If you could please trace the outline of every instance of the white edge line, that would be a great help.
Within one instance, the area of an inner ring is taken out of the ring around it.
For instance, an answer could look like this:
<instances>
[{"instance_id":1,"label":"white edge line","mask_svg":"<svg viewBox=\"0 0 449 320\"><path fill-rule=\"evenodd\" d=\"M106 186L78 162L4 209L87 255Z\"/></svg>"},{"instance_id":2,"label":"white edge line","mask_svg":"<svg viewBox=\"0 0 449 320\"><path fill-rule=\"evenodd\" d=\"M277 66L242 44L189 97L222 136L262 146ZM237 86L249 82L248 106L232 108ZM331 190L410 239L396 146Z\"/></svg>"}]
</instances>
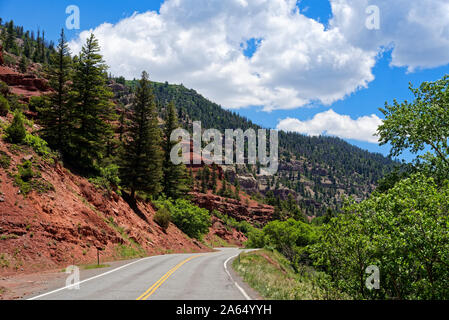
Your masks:
<instances>
[{"instance_id":1,"label":"white edge line","mask_svg":"<svg viewBox=\"0 0 449 320\"><path fill-rule=\"evenodd\" d=\"M224 268L229 277L234 283L234 284L239 290L242 293L246 300L252 300L251 298L245 291L232 277L229 271L228 272L227 264L230 260L238 256L241 253L237 254L228 258L224 263Z\"/></svg>"},{"instance_id":2,"label":"white edge line","mask_svg":"<svg viewBox=\"0 0 449 320\"><path fill-rule=\"evenodd\" d=\"M154 256L150 257L148 257L141 259L138 260L125 265L109 271L98 275L78 282L49 292L40 295L27 299L28 300L35 300L40 298L60 291L65 290L71 287L80 285L81 284L98 278L112 273L139 262L149 259L153 258Z\"/></svg>"}]
</instances>

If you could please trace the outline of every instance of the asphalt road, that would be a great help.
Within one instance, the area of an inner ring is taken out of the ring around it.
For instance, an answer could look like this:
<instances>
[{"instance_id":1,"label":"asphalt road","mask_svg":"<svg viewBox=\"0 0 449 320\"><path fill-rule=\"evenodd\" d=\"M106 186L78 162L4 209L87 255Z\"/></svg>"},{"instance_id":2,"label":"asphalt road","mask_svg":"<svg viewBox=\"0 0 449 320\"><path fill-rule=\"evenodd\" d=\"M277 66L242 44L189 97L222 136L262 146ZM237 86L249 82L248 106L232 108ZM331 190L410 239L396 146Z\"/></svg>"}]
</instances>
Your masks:
<instances>
[{"instance_id":1,"label":"asphalt road","mask_svg":"<svg viewBox=\"0 0 449 320\"><path fill-rule=\"evenodd\" d=\"M150 257L134 261L121 267L100 273L95 276L75 282L71 282L69 287L64 287L31 297L32 300L167 300L249 300L257 297L253 291L240 281L238 276L231 270L230 261L242 251L236 248L220 248L218 252L198 254L176 254ZM74 284L79 284L79 289L74 288Z\"/></svg>"}]
</instances>

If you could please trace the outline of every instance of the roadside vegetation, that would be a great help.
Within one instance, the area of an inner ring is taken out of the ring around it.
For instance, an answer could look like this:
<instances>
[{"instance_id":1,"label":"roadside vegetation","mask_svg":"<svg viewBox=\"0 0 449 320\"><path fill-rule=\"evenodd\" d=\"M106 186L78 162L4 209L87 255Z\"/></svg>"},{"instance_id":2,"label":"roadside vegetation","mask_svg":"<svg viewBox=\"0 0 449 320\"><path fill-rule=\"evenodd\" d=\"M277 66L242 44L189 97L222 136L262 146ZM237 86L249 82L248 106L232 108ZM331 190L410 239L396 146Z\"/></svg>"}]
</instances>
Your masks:
<instances>
[{"instance_id":1,"label":"roadside vegetation","mask_svg":"<svg viewBox=\"0 0 449 320\"><path fill-rule=\"evenodd\" d=\"M249 233L248 247L267 248L281 253L287 260L293 274L301 280L305 270L314 286L333 292L338 292L351 299L421 299L430 300L449 299L449 290L447 283L449 276L449 126L449 94L449 75L435 82L425 82L418 88L410 88L415 97L413 102L395 102L381 110L385 116L385 120L378 130L381 144L391 144L391 156L397 156L407 150L417 155L411 164L402 166L384 177L376 191L366 200L358 203L350 199L340 212L329 212L311 225L291 219L284 221L275 221L268 224L261 230L254 230ZM263 296L272 297L273 275L268 270L268 259L262 259L262 254L249 254L235 267ZM379 289L368 288L366 282L371 273L366 271L372 265L380 270ZM280 296L299 297L296 286L282 285L278 290ZM321 298L330 297L318 294Z\"/></svg>"}]
</instances>

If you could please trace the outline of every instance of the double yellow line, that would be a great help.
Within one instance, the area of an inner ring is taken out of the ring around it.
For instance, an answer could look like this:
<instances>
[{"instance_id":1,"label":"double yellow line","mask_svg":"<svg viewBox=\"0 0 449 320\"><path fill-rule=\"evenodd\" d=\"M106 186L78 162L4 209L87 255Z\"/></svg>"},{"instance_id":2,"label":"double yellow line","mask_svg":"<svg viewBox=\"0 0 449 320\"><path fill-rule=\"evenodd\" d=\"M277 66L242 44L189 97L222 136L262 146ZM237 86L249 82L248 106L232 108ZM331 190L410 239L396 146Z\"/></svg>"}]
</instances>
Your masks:
<instances>
[{"instance_id":1,"label":"double yellow line","mask_svg":"<svg viewBox=\"0 0 449 320\"><path fill-rule=\"evenodd\" d=\"M164 275L146 291L140 296L135 300L147 300L171 275L183 265L191 260L200 256L202 255L195 255L183 261L171 269Z\"/></svg>"}]
</instances>

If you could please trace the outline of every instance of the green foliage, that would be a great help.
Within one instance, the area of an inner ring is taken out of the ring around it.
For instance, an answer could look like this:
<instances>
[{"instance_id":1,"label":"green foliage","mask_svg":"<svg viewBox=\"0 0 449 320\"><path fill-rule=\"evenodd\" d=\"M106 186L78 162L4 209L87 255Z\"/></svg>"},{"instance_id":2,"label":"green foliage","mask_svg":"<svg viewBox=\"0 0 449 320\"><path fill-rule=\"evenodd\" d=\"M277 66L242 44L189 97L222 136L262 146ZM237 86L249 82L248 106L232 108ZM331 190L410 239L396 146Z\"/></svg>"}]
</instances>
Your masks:
<instances>
[{"instance_id":1,"label":"green foliage","mask_svg":"<svg viewBox=\"0 0 449 320\"><path fill-rule=\"evenodd\" d=\"M308 259L308 255L306 249L307 246L316 242L319 234L317 227L305 223L301 221L297 221L293 219L289 219L286 221L280 221L276 220L269 223L263 228L262 233L259 231L250 232L249 237L249 241L247 246L259 245L261 247L265 246L274 248L283 254L291 262L294 267L297 267L300 262L306 262Z\"/></svg>"},{"instance_id":2,"label":"green foliage","mask_svg":"<svg viewBox=\"0 0 449 320\"><path fill-rule=\"evenodd\" d=\"M45 157L47 157L52 155L52 151L48 146L47 142L40 137L35 135L29 134L27 133L25 137L23 142L27 145L33 148L34 151L39 155Z\"/></svg>"},{"instance_id":3,"label":"green foliage","mask_svg":"<svg viewBox=\"0 0 449 320\"><path fill-rule=\"evenodd\" d=\"M22 143L26 136L26 130L24 124L24 117L22 113L20 111L16 110L14 114L14 118L10 126L9 125L6 129L7 138L9 142L19 144L17 143Z\"/></svg>"},{"instance_id":4,"label":"green foliage","mask_svg":"<svg viewBox=\"0 0 449 320\"><path fill-rule=\"evenodd\" d=\"M68 136L72 129L72 125L77 123L70 123L71 104L69 90L70 92L69 80L71 79L72 63L67 43L65 39L64 31L62 29L57 51L50 56L50 60L48 65L45 69L46 75L49 80L49 84L53 91L47 98L36 99L31 101L30 105L30 109L35 108L39 113L41 125L43 125L42 134L52 147L63 152L67 152L68 144ZM89 103L86 101L82 101L78 98L78 103ZM88 67L94 69L98 66L92 65ZM78 78L78 81L85 81L87 80ZM77 92L81 94L85 91Z\"/></svg>"},{"instance_id":5,"label":"green foliage","mask_svg":"<svg viewBox=\"0 0 449 320\"><path fill-rule=\"evenodd\" d=\"M334 285L355 298L406 299L449 299L449 291L447 283L449 272L447 265L449 259L449 186L439 187L432 178L428 178L421 174L416 174L397 183L385 193L378 194L361 203L349 206L344 213L333 219L324 228L320 241L311 247L317 266L322 267L331 277ZM381 270L380 290L369 291L365 285L366 274L365 268L374 264Z\"/></svg>"},{"instance_id":6,"label":"green foliage","mask_svg":"<svg viewBox=\"0 0 449 320\"><path fill-rule=\"evenodd\" d=\"M178 120L176 114L176 109L174 104L172 101L167 108L167 114L165 120L163 146L164 155L163 170L163 191L166 196L170 198L175 199L185 196L188 191L188 177L185 165L183 163L176 165L171 161L170 155L173 148L179 141L171 141L171 135L174 130L178 129Z\"/></svg>"},{"instance_id":7,"label":"green foliage","mask_svg":"<svg viewBox=\"0 0 449 320\"><path fill-rule=\"evenodd\" d=\"M4 96L4 97L8 96L10 92L9 90L9 86L4 82L0 80L0 94Z\"/></svg>"},{"instance_id":8,"label":"green foliage","mask_svg":"<svg viewBox=\"0 0 449 320\"><path fill-rule=\"evenodd\" d=\"M18 171L20 179L24 181L24 182L28 182L33 178L35 174L32 169L32 162L30 161L25 161L23 164L18 167Z\"/></svg>"},{"instance_id":9,"label":"green foliage","mask_svg":"<svg viewBox=\"0 0 449 320\"><path fill-rule=\"evenodd\" d=\"M106 166L99 168L99 176L90 179L88 180L98 188L106 191L107 194L110 195L112 191L117 189L120 184L119 169L118 165L114 164L110 164Z\"/></svg>"},{"instance_id":10,"label":"green foliage","mask_svg":"<svg viewBox=\"0 0 449 320\"><path fill-rule=\"evenodd\" d=\"M0 116L5 116L9 113L10 109L9 103L7 99L2 95L0 93Z\"/></svg>"},{"instance_id":11,"label":"green foliage","mask_svg":"<svg viewBox=\"0 0 449 320\"><path fill-rule=\"evenodd\" d=\"M258 292L264 299L271 300L299 300L348 299L347 295L341 293L329 286L328 276L322 272L318 272L309 267L303 267L299 272L292 268L289 261L276 251L260 250L261 251L249 252L240 254L239 258L234 260L232 266L248 284Z\"/></svg>"},{"instance_id":12,"label":"green foliage","mask_svg":"<svg viewBox=\"0 0 449 320\"><path fill-rule=\"evenodd\" d=\"M20 96L19 96L15 94L9 94L7 97L8 103L9 101L10 110L14 112L14 111L18 110L19 111L25 111L27 108L27 106L20 101Z\"/></svg>"},{"instance_id":13,"label":"green foliage","mask_svg":"<svg viewBox=\"0 0 449 320\"><path fill-rule=\"evenodd\" d=\"M381 145L389 143L391 146L391 155L396 156L407 150L415 154L420 153L427 149L433 151L417 157L417 164L421 171L426 171L433 176L440 182L447 178L447 172L449 169L449 149L448 145L449 131L449 111L447 107L449 103L449 76L446 76L441 79L434 82L423 82L419 88L414 88L410 84L410 89L414 96L415 100L411 103L407 101L400 103L395 100L391 106L387 102L384 109L380 109L385 116L383 123L378 129ZM424 165L419 165L419 160L424 160Z\"/></svg>"},{"instance_id":14,"label":"green foliage","mask_svg":"<svg viewBox=\"0 0 449 320\"><path fill-rule=\"evenodd\" d=\"M120 156L120 175L123 185L131 190L131 197L134 197L136 191L142 191L154 196L158 195L162 188L161 182L163 174L162 169L161 133L159 128L154 97L149 86L148 74L144 71L136 94L136 99L131 108L130 122L127 135L124 140L122 152Z\"/></svg>"},{"instance_id":15,"label":"green foliage","mask_svg":"<svg viewBox=\"0 0 449 320\"><path fill-rule=\"evenodd\" d=\"M205 209L199 208L188 201L183 199L178 199L174 201L162 198L154 202L159 209L166 208L169 210L172 222L181 230L190 237L201 240L203 235L207 233L211 224L211 218L209 212Z\"/></svg>"},{"instance_id":16,"label":"green foliage","mask_svg":"<svg viewBox=\"0 0 449 320\"><path fill-rule=\"evenodd\" d=\"M214 210L211 214L222 220L225 225L229 227L233 228L245 234L247 234L250 232L254 229L255 229L251 224L246 221L238 221L236 220L232 217L222 213L216 210Z\"/></svg>"},{"instance_id":17,"label":"green foliage","mask_svg":"<svg viewBox=\"0 0 449 320\"><path fill-rule=\"evenodd\" d=\"M1 150L0 151L0 167L4 169L8 169L10 165L11 159L11 157L5 152Z\"/></svg>"},{"instance_id":18,"label":"green foliage","mask_svg":"<svg viewBox=\"0 0 449 320\"><path fill-rule=\"evenodd\" d=\"M154 220L165 232L169 226L171 219L170 211L165 207L163 207L159 209L154 216Z\"/></svg>"},{"instance_id":19,"label":"green foliage","mask_svg":"<svg viewBox=\"0 0 449 320\"><path fill-rule=\"evenodd\" d=\"M30 101L28 106L30 111L36 111L41 110L46 107L49 102L47 96L43 95L44 96L34 96L30 98ZM41 117L42 117L42 111L41 114L38 115Z\"/></svg>"},{"instance_id":20,"label":"green foliage","mask_svg":"<svg viewBox=\"0 0 449 320\"><path fill-rule=\"evenodd\" d=\"M95 170L95 165L104 157L108 141L113 137L113 133L110 121L114 119L113 106L110 100L113 96L106 84L106 74L107 67L104 62L102 57L99 53L100 50L98 40L92 35L87 40L81 51L80 55L75 59L72 94L71 100L74 105L70 112L69 137L69 144L66 151L67 159L73 162L80 169L86 172L91 172Z\"/></svg>"}]
</instances>

